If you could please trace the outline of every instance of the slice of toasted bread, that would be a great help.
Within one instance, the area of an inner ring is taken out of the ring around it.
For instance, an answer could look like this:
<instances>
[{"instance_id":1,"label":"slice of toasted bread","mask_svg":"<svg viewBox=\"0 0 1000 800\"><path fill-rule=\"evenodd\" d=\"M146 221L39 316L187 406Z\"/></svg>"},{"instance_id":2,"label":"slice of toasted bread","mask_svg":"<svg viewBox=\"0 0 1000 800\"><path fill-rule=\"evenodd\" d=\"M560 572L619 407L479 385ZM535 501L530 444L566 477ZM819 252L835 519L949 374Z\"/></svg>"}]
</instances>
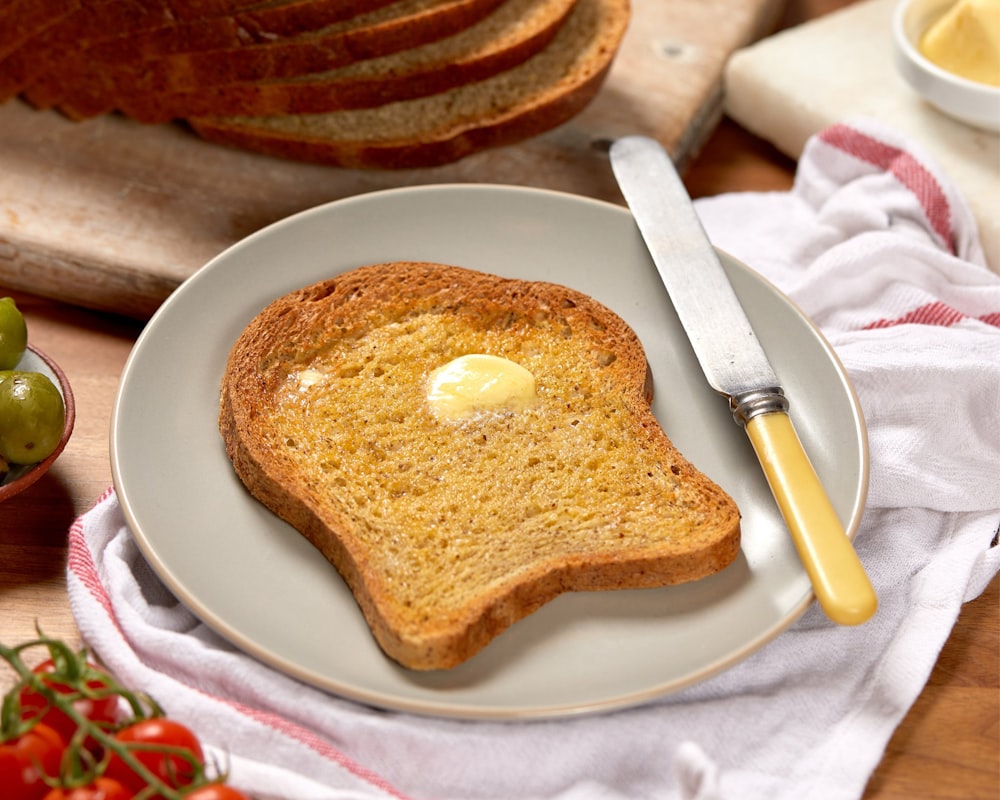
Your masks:
<instances>
[{"instance_id":1,"label":"slice of toasted bread","mask_svg":"<svg viewBox=\"0 0 1000 800\"><path fill-rule=\"evenodd\" d=\"M465 661L512 624L564 592L664 586L703 578L726 567L739 552L739 512L732 498L678 453L650 411L651 379L641 342L622 319L587 295L551 283L518 281L440 264L398 262L360 268L274 300L245 329L232 349L221 384L220 431L236 471L252 495L308 538L343 575L383 651L404 666L421 670L448 668ZM431 371L470 352L498 356L522 365L534 375L537 397L522 407L495 410L457 419L436 415L425 394Z\"/></svg>"}]
</instances>

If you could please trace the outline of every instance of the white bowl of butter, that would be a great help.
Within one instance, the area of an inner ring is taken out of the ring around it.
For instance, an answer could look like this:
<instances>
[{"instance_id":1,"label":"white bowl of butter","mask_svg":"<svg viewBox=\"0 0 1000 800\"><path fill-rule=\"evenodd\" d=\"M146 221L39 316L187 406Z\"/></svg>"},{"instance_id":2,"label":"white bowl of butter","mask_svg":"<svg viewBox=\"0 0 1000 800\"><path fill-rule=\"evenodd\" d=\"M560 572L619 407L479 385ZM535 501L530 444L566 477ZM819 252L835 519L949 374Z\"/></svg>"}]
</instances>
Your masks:
<instances>
[{"instance_id":1,"label":"white bowl of butter","mask_svg":"<svg viewBox=\"0 0 1000 800\"><path fill-rule=\"evenodd\" d=\"M894 54L897 67L905 80L929 103L949 116L980 129L1000 131L1000 0L902 0L896 8L893 21Z\"/></svg>"}]
</instances>

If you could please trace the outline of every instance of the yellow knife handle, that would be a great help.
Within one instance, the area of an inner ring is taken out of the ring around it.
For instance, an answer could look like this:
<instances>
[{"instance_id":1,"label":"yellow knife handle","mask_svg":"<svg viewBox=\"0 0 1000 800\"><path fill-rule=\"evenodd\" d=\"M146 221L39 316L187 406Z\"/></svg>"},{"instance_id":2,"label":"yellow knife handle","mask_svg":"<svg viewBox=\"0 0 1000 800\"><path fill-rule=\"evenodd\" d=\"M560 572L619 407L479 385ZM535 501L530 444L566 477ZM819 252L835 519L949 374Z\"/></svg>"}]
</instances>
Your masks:
<instances>
[{"instance_id":1,"label":"yellow knife handle","mask_svg":"<svg viewBox=\"0 0 1000 800\"><path fill-rule=\"evenodd\" d=\"M841 625L855 625L867 621L876 611L878 600L872 585L785 411L775 411L752 416L746 423L747 433L810 579L819 604L831 620Z\"/></svg>"}]
</instances>

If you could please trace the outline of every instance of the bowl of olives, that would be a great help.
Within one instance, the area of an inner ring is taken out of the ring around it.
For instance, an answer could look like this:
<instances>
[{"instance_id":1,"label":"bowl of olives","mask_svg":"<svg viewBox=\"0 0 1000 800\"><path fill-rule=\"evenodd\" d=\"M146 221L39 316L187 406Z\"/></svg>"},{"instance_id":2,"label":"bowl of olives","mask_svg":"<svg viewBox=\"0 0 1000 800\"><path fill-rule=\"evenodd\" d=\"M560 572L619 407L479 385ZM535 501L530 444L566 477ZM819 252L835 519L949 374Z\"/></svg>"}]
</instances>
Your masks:
<instances>
[{"instance_id":1,"label":"bowl of olives","mask_svg":"<svg viewBox=\"0 0 1000 800\"><path fill-rule=\"evenodd\" d=\"M11 298L3 296L0 300L0 503L34 484L45 473L63 450L71 435L75 420L75 405L70 385L64 373L52 359L27 342L27 332L23 317Z\"/></svg>"}]
</instances>

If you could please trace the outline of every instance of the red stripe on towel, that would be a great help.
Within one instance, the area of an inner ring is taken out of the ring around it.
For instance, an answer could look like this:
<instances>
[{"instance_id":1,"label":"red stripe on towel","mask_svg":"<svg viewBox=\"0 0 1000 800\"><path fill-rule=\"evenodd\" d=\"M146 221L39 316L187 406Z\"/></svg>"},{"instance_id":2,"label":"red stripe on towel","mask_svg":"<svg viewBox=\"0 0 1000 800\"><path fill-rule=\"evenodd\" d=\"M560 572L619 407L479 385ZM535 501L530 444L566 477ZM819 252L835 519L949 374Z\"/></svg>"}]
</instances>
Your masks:
<instances>
[{"instance_id":1,"label":"red stripe on towel","mask_svg":"<svg viewBox=\"0 0 1000 800\"><path fill-rule=\"evenodd\" d=\"M951 214L946 195L933 175L909 153L880 141L844 124L834 124L820 133L819 138L826 143L895 176L897 180L914 194L934 232L942 239L952 254L956 254L955 237L951 225Z\"/></svg>"},{"instance_id":2,"label":"red stripe on towel","mask_svg":"<svg viewBox=\"0 0 1000 800\"><path fill-rule=\"evenodd\" d=\"M908 152L879 140L845 124L834 124L819 133L819 138L825 143L892 175L914 195L932 229L945 244L952 255L957 254L956 239L951 223L951 211L945 192L932 173ZM884 318L864 326L865 330L885 328L903 324L918 324L948 327L970 317L946 303L935 301L916 308L896 318ZM980 321L1000 328L1000 312L991 312L975 318Z\"/></svg>"},{"instance_id":3,"label":"red stripe on towel","mask_svg":"<svg viewBox=\"0 0 1000 800\"><path fill-rule=\"evenodd\" d=\"M904 324L913 324L932 325L948 327L970 317L947 304L939 301L935 301L916 308L896 318L884 318L864 326L863 330L886 328ZM976 318L980 321L993 326L1000 327L1000 313L989 313Z\"/></svg>"},{"instance_id":4,"label":"red stripe on towel","mask_svg":"<svg viewBox=\"0 0 1000 800\"><path fill-rule=\"evenodd\" d=\"M83 516L76 519L72 525L68 535L67 566L86 588L97 603L101 606L120 632L110 599L100 579L90 551L85 541L83 531ZM109 487L98 500L98 505L104 502L114 490Z\"/></svg>"},{"instance_id":5,"label":"red stripe on towel","mask_svg":"<svg viewBox=\"0 0 1000 800\"><path fill-rule=\"evenodd\" d=\"M289 721L281 716L249 707L235 701L208 694L217 701L228 705L243 715L263 725L281 733L307 747L322 757L338 764L356 776L389 795L400 800L408 800L408 796L402 794L377 774L359 765L327 741L310 730Z\"/></svg>"}]
</instances>

